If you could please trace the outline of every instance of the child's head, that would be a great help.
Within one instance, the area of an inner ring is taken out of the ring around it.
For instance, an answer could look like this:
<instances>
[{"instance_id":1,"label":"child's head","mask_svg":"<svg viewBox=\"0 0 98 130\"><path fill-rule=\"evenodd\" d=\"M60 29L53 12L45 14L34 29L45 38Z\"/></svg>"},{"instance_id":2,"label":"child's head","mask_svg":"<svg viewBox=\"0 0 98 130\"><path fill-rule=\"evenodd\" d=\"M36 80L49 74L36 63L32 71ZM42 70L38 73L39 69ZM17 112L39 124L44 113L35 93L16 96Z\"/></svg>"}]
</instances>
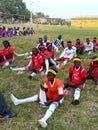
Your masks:
<instances>
[{"instance_id":1,"label":"child's head","mask_svg":"<svg viewBox=\"0 0 98 130\"><path fill-rule=\"evenodd\" d=\"M93 62L98 65L98 57L97 56L93 56L92 59Z\"/></svg>"},{"instance_id":2,"label":"child's head","mask_svg":"<svg viewBox=\"0 0 98 130\"><path fill-rule=\"evenodd\" d=\"M47 77L49 81L54 81L54 79L56 76L58 71L54 68L50 68L48 71Z\"/></svg>"},{"instance_id":3,"label":"child's head","mask_svg":"<svg viewBox=\"0 0 98 130\"><path fill-rule=\"evenodd\" d=\"M77 67L79 67L81 63L81 58L80 57L76 57L72 60L74 61L74 65Z\"/></svg>"},{"instance_id":4,"label":"child's head","mask_svg":"<svg viewBox=\"0 0 98 130\"><path fill-rule=\"evenodd\" d=\"M7 47L11 46L9 42L10 41L5 40L4 42L3 40L3 44L5 48L9 48Z\"/></svg>"}]
</instances>

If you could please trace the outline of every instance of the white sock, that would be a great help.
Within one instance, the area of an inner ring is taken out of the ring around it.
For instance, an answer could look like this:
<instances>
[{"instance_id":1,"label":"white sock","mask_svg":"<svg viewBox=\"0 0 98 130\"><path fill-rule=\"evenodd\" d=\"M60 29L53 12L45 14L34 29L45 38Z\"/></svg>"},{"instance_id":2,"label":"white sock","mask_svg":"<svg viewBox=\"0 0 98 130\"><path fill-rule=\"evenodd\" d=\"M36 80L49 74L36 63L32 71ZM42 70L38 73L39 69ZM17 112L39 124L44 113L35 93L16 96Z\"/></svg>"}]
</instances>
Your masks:
<instances>
[{"instance_id":1,"label":"white sock","mask_svg":"<svg viewBox=\"0 0 98 130\"><path fill-rule=\"evenodd\" d=\"M46 112L43 118L41 118L41 120L46 122L52 115L57 107L57 105L53 103L49 106L49 108Z\"/></svg>"},{"instance_id":2,"label":"white sock","mask_svg":"<svg viewBox=\"0 0 98 130\"><path fill-rule=\"evenodd\" d=\"M68 61L66 59L63 63L64 65L67 64Z\"/></svg>"},{"instance_id":3,"label":"white sock","mask_svg":"<svg viewBox=\"0 0 98 130\"><path fill-rule=\"evenodd\" d=\"M50 62L54 65L56 65L56 62L51 58L50 57Z\"/></svg>"},{"instance_id":4,"label":"white sock","mask_svg":"<svg viewBox=\"0 0 98 130\"><path fill-rule=\"evenodd\" d=\"M32 63L32 60L30 60L27 66L29 67Z\"/></svg>"},{"instance_id":5,"label":"white sock","mask_svg":"<svg viewBox=\"0 0 98 130\"><path fill-rule=\"evenodd\" d=\"M27 98L23 99L17 99L12 93L11 95L11 99L15 106L16 105L17 105L29 102L34 102L38 100L38 95L35 95L32 97Z\"/></svg>"},{"instance_id":6,"label":"white sock","mask_svg":"<svg viewBox=\"0 0 98 130\"><path fill-rule=\"evenodd\" d=\"M29 75L33 76L31 77L36 76L36 73L34 72Z\"/></svg>"},{"instance_id":7,"label":"white sock","mask_svg":"<svg viewBox=\"0 0 98 130\"><path fill-rule=\"evenodd\" d=\"M47 102L46 95L45 91L44 91L41 89L40 88L39 97L40 103L45 104L43 103Z\"/></svg>"},{"instance_id":8,"label":"white sock","mask_svg":"<svg viewBox=\"0 0 98 130\"><path fill-rule=\"evenodd\" d=\"M46 72L47 75L49 67L49 63L48 59L45 59L45 62Z\"/></svg>"},{"instance_id":9,"label":"white sock","mask_svg":"<svg viewBox=\"0 0 98 130\"><path fill-rule=\"evenodd\" d=\"M11 70L14 71L23 71L28 70L28 69L27 65L26 67L16 68L12 68L11 66Z\"/></svg>"},{"instance_id":10,"label":"white sock","mask_svg":"<svg viewBox=\"0 0 98 130\"><path fill-rule=\"evenodd\" d=\"M79 100L80 96L81 89L80 88L76 88L74 94L74 100Z\"/></svg>"},{"instance_id":11,"label":"white sock","mask_svg":"<svg viewBox=\"0 0 98 130\"><path fill-rule=\"evenodd\" d=\"M25 52L27 53L19 54L16 53L17 56L28 56L32 54L32 52Z\"/></svg>"}]
</instances>

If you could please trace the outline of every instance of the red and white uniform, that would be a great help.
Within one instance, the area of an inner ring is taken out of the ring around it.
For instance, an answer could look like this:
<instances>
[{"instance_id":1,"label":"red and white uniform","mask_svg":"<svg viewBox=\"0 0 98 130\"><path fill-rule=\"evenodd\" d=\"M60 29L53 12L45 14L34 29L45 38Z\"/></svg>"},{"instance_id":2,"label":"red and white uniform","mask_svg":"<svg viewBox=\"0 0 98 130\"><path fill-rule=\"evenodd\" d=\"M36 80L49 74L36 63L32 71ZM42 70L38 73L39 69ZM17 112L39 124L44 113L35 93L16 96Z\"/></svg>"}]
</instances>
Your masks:
<instances>
[{"instance_id":1,"label":"red and white uniform","mask_svg":"<svg viewBox=\"0 0 98 130\"><path fill-rule=\"evenodd\" d=\"M76 56L76 47L72 46L71 48L66 47L63 52L60 56L59 58L61 58L61 60L64 60L62 61L67 60L68 61L72 59L72 58Z\"/></svg>"},{"instance_id":2,"label":"red and white uniform","mask_svg":"<svg viewBox=\"0 0 98 130\"><path fill-rule=\"evenodd\" d=\"M50 58L54 58L54 50L50 50L52 51L47 51L49 52L49 56Z\"/></svg>"},{"instance_id":3,"label":"red and white uniform","mask_svg":"<svg viewBox=\"0 0 98 130\"><path fill-rule=\"evenodd\" d=\"M87 77L87 73L85 68L81 66L77 69L76 68L74 65L69 68L69 73L73 75L72 76L70 82L72 83L76 83L80 82ZM82 86L84 89L85 84L81 84L81 85L78 86Z\"/></svg>"},{"instance_id":4,"label":"red and white uniform","mask_svg":"<svg viewBox=\"0 0 98 130\"><path fill-rule=\"evenodd\" d=\"M40 72L43 70L44 60L44 59L42 55L38 53L37 56L33 55L32 58L32 65L29 66L30 71L31 70L34 69Z\"/></svg>"},{"instance_id":5,"label":"red and white uniform","mask_svg":"<svg viewBox=\"0 0 98 130\"><path fill-rule=\"evenodd\" d=\"M93 45L93 49L97 49L98 47L98 41L94 42L92 40Z\"/></svg>"},{"instance_id":6,"label":"red and white uniform","mask_svg":"<svg viewBox=\"0 0 98 130\"><path fill-rule=\"evenodd\" d=\"M51 83L47 78L44 84L44 88L47 88L48 90L46 93L48 100L50 99L51 100L56 98L61 95L64 97L64 89L63 82L60 80L56 78L55 77L53 84L51 84Z\"/></svg>"},{"instance_id":7,"label":"red and white uniform","mask_svg":"<svg viewBox=\"0 0 98 130\"><path fill-rule=\"evenodd\" d=\"M93 61L92 60L89 64L89 68L93 69L92 74L94 77L98 77L98 65L96 63L95 65Z\"/></svg>"},{"instance_id":8,"label":"red and white uniform","mask_svg":"<svg viewBox=\"0 0 98 130\"><path fill-rule=\"evenodd\" d=\"M14 48L13 47L9 47L6 49L7 48L2 49L3 54L6 58L8 61L14 61Z\"/></svg>"}]
</instances>

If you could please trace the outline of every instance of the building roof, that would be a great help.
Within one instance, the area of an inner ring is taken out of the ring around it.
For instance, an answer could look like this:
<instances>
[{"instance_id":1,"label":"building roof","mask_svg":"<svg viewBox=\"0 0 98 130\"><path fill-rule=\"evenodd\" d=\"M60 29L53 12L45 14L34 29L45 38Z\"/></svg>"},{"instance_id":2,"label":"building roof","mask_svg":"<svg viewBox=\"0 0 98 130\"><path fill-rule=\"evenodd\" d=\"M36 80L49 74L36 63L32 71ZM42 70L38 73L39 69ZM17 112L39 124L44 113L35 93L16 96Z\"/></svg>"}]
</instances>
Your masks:
<instances>
[{"instance_id":1,"label":"building roof","mask_svg":"<svg viewBox=\"0 0 98 130\"><path fill-rule=\"evenodd\" d=\"M98 15L96 16L80 16L72 18L71 20L80 19L98 19Z\"/></svg>"}]
</instances>

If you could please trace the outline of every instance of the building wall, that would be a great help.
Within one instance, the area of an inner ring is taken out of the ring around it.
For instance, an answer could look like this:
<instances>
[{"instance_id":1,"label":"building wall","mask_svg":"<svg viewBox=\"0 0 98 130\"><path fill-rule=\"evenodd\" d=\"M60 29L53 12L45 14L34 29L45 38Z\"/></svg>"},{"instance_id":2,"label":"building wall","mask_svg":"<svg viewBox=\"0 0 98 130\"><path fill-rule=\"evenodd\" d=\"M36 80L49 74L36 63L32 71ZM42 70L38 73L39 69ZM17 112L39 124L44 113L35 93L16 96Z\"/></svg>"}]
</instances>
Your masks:
<instances>
[{"instance_id":1,"label":"building wall","mask_svg":"<svg viewBox=\"0 0 98 130\"><path fill-rule=\"evenodd\" d=\"M71 18L71 26L78 27L98 27L98 18L87 18L89 19L85 18L79 18L81 19L77 18L73 18L72 20Z\"/></svg>"}]
</instances>

